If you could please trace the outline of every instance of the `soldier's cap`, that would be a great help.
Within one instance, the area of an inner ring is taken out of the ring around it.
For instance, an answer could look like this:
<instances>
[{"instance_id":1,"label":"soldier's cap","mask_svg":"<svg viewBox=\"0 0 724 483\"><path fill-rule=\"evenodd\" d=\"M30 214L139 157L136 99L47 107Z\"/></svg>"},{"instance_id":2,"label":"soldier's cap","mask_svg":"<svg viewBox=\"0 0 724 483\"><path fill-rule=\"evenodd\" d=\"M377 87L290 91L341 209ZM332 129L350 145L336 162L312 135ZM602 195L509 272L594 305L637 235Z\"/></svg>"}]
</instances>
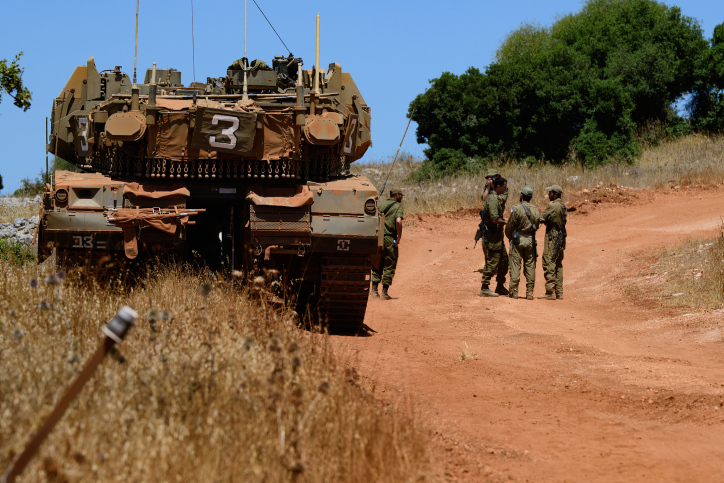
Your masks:
<instances>
[{"instance_id":1,"label":"soldier's cap","mask_svg":"<svg viewBox=\"0 0 724 483\"><path fill-rule=\"evenodd\" d=\"M546 188L546 191L549 192L553 191L561 195L563 194L563 192L562 188L558 185L553 185L551 186Z\"/></svg>"},{"instance_id":2,"label":"soldier's cap","mask_svg":"<svg viewBox=\"0 0 724 483\"><path fill-rule=\"evenodd\" d=\"M532 197L534 193L532 189L529 187L525 187L520 190L520 192L521 194L528 197Z\"/></svg>"},{"instance_id":3,"label":"soldier's cap","mask_svg":"<svg viewBox=\"0 0 724 483\"><path fill-rule=\"evenodd\" d=\"M487 178L493 177L499 175L499 171L495 168L489 168L487 171L486 179Z\"/></svg>"},{"instance_id":4,"label":"soldier's cap","mask_svg":"<svg viewBox=\"0 0 724 483\"><path fill-rule=\"evenodd\" d=\"M390 191L390 196L394 196L399 194L402 195L403 193L402 189L400 188L392 188Z\"/></svg>"}]
</instances>

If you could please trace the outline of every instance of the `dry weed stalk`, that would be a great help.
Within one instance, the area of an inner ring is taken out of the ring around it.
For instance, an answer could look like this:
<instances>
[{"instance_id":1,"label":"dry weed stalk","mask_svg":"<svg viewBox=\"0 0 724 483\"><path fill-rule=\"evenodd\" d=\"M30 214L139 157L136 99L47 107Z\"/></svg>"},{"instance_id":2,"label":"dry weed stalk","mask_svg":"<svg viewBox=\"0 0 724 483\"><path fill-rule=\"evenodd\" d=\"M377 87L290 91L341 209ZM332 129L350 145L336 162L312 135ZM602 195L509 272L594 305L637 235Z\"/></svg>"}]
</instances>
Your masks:
<instances>
[{"instance_id":1,"label":"dry weed stalk","mask_svg":"<svg viewBox=\"0 0 724 483\"><path fill-rule=\"evenodd\" d=\"M308 334L297 329L289 316L259 308L235 282L219 282L213 275L176 267L160 269L140 284L123 292L76 284L71 273L63 283L63 310L70 324L78 359L68 361L65 328L47 311L37 309L43 294L27 282L31 279L43 279L47 266L13 265L0 261L4 276L0 288L0 468L4 468L22 448L28 434L43 413L47 412L97 344L100 324L114 314L118 307L127 303L146 316L121 348L123 356L102 365L22 476L28 481L51 479L69 480L194 481L284 481L300 478L311 481L401 481L429 477L429 453L408 408L404 411L386 410L341 370L324 336ZM214 287L204 296L198 292L206 283Z\"/></svg>"}]
</instances>

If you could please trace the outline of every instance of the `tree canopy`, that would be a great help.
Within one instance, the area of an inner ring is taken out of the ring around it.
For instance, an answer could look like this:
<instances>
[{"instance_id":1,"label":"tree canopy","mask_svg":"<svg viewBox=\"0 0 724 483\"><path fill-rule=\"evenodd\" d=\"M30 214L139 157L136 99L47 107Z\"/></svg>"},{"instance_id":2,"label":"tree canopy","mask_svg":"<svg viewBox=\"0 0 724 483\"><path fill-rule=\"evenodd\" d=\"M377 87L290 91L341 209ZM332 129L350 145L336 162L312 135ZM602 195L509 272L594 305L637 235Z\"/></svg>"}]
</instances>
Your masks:
<instances>
[{"instance_id":1,"label":"tree canopy","mask_svg":"<svg viewBox=\"0 0 724 483\"><path fill-rule=\"evenodd\" d=\"M19 66L19 61L23 53L21 52L15 56L15 58L9 65L6 59L0 60L0 103L2 100L2 95L3 91L14 99L14 105L26 111L30 108L32 97L31 92L23 86L22 77L24 69Z\"/></svg>"},{"instance_id":2,"label":"tree canopy","mask_svg":"<svg viewBox=\"0 0 724 483\"><path fill-rule=\"evenodd\" d=\"M632 161L641 150L634 140L634 129L652 120L666 122L673 114L671 106L682 96L699 88L709 94L712 85L722 79L702 82L702 74L715 62L724 70L724 27L718 27L712 42L707 42L698 21L682 15L680 9L651 0L587 0L580 12L562 17L549 27L525 24L508 35L496 52L495 60L483 72L473 67L460 76L447 72L430 81L430 87L411 102L409 114L418 123L417 141L428 144L425 154L437 171L453 172L471 159L483 160L497 157L534 158L557 162L575 159L589 166L615 160Z\"/></svg>"}]
</instances>

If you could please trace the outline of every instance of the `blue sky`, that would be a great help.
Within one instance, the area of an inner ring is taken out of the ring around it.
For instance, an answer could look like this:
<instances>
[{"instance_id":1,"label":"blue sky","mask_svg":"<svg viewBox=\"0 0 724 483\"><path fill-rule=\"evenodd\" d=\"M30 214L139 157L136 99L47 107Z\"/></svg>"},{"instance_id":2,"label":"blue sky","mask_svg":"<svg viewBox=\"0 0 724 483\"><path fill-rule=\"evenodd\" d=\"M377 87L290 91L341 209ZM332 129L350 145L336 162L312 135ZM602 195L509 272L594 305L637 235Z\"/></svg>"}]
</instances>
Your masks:
<instances>
[{"instance_id":1,"label":"blue sky","mask_svg":"<svg viewBox=\"0 0 724 483\"><path fill-rule=\"evenodd\" d=\"M385 160L394 156L407 122L405 117L410 101L444 71L462 74L470 65L483 69L492 61L495 52L506 34L527 22L548 26L559 16L581 10L581 0L448 1L410 0L349 2L270 0L256 0L294 55L303 58L307 69L314 63L315 15L321 14L321 66L337 61L353 77L372 112L373 147L366 153L365 160ZM76 0L72 2L27 0L10 5L3 0L0 34L0 58L10 59L23 50L24 83L33 93L32 109L24 112L12 105L12 99L4 94L0 106L0 170L5 188L2 195L18 189L22 177L35 177L45 166L45 118L49 116L53 98L57 96L74 68L93 56L99 71L119 65L132 77L136 1L130 0L107 2ZM172 67L181 71L183 84L193 82L190 1L140 0L138 75L141 81L154 60L160 68ZM243 56L244 1L194 1L195 72L197 81L205 82L206 77L223 77L230 62ZM288 53L252 2L248 0L248 56L270 62L274 56ZM716 25L724 21L724 2L717 0L678 1L684 14L699 19L708 39ZM401 150L420 156L424 147L416 143L413 123Z\"/></svg>"}]
</instances>

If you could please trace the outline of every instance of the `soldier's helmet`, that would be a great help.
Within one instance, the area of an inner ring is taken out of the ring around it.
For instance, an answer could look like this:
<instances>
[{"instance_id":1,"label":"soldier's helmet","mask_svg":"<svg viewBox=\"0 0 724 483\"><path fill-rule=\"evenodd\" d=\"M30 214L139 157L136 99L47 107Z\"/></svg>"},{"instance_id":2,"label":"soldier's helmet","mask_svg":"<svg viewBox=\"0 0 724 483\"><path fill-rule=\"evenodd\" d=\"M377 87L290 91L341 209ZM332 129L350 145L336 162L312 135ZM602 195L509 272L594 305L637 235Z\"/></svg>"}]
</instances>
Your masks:
<instances>
[{"instance_id":1,"label":"soldier's helmet","mask_svg":"<svg viewBox=\"0 0 724 483\"><path fill-rule=\"evenodd\" d=\"M496 176L500 176L500 173L499 173L497 168L489 168L487 171L486 178L491 178Z\"/></svg>"},{"instance_id":2,"label":"soldier's helmet","mask_svg":"<svg viewBox=\"0 0 724 483\"><path fill-rule=\"evenodd\" d=\"M562 188L558 185L553 185L551 186L546 188L546 191L549 192L555 192L562 196L563 192Z\"/></svg>"}]
</instances>

